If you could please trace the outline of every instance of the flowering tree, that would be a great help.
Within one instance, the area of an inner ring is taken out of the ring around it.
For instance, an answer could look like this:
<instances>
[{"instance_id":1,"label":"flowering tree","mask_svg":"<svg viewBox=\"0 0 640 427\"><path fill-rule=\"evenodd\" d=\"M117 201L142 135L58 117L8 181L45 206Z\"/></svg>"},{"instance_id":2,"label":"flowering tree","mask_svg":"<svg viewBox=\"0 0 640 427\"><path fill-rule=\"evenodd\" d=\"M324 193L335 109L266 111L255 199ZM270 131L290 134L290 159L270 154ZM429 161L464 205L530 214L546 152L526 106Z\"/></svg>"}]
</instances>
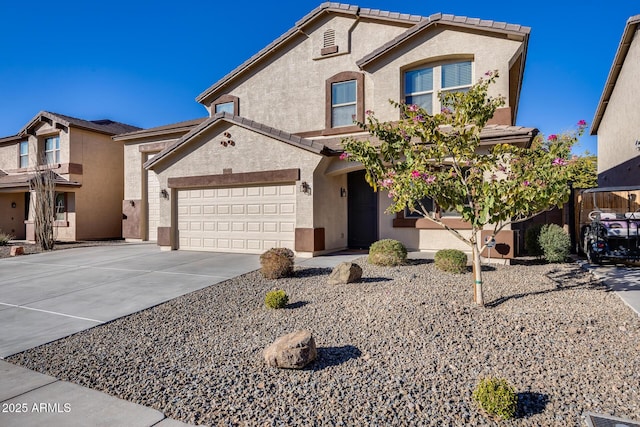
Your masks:
<instances>
[{"instance_id":1,"label":"flowering tree","mask_svg":"<svg viewBox=\"0 0 640 427\"><path fill-rule=\"evenodd\" d=\"M401 112L403 119L397 122L380 122L370 110L365 123L358 123L378 141L360 141L350 138L343 139L344 151L340 158L363 163L367 181L374 189L383 188L393 201L387 212L397 212L407 208L438 224L469 246L471 250L474 275L474 298L477 304L484 305L480 254L486 246L480 240L480 232L486 228L492 229L493 236L510 223L525 220L551 207L564 203L569 197L568 159L571 146L586 127L586 122L580 121L576 132L559 135L552 135L529 148L522 148L506 144L496 145L489 149L480 149L480 133L497 108L504 104L504 98L488 97L488 88L497 78L497 72L489 72L467 92L441 94L442 112L432 115L419 106L390 101ZM456 211L471 227L470 233L462 233L442 222L440 211ZM430 211L424 201L429 196L437 207Z\"/></svg>"}]
</instances>

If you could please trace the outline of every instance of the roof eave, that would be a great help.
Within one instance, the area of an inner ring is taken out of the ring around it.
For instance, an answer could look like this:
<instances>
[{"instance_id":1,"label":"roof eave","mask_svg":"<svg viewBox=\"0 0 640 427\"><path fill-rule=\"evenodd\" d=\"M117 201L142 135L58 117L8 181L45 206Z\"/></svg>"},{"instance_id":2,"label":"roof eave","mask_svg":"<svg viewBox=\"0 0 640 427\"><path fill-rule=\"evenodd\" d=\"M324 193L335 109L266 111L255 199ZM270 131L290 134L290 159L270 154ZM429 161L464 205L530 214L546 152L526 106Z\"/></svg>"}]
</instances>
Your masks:
<instances>
[{"instance_id":1,"label":"roof eave","mask_svg":"<svg viewBox=\"0 0 640 427\"><path fill-rule=\"evenodd\" d=\"M590 135L596 135L600 124L605 112L612 93L614 89L621 70L635 33L640 22L640 15L635 15L628 19L617 50L600 99L591 125Z\"/></svg>"}]
</instances>

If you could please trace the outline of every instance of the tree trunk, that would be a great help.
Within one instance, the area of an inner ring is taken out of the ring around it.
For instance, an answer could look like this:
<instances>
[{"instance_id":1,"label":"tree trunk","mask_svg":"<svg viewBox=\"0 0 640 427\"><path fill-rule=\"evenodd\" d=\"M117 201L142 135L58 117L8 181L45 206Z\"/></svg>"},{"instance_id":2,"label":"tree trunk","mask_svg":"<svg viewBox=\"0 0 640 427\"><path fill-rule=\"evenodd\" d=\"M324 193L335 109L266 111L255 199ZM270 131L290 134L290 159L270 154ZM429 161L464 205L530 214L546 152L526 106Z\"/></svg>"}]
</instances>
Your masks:
<instances>
[{"instance_id":1,"label":"tree trunk","mask_svg":"<svg viewBox=\"0 0 640 427\"><path fill-rule=\"evenodd\" d=\"M474 241L472 245L472 261L474 281L474 300L478 306L484 306L483 292L482 287L482 276L481 263L480 252L477 243Z\"/></svg>"}]
</instances>

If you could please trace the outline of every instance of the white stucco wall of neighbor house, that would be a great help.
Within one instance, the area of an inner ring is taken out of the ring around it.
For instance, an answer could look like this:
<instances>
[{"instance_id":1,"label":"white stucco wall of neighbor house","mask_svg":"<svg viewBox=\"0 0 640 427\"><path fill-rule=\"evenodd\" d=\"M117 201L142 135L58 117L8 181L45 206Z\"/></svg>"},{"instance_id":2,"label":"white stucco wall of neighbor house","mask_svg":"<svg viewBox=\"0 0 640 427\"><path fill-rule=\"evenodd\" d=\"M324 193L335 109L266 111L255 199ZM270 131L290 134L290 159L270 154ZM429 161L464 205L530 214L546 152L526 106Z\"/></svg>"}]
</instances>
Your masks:
<instances>
[{"instance_id":1,"label":"white stucco wall of neighbor house","mask_svg":"<svg viewBox=\"0 0 640 427\"><path fill-rule=\"evenodd\" d=\"M599 186L640 185L640 151L636 141L640 141L640 105L638 101L640 97L640 27L636 31L607 106L597 131L598 147L598 164Z\"/></svg>"},{"instance_id":2,"label":"white stucco wall of neighbor house","mask_svg":"<svg viewBox=\"0 0 640 427\"><path fill-rule=\"evenodd\" d=\"M169 188L168 182L169 178L189 177L235 173L269 171L295 168L300 170L300 180L291 183L296 185L296 228L313 228L313 197L298 190L301 182L306 181L314 189L314 171L321 160L322 156L255 132L241 126L233 125L226 122L221 122L194 139L185 147L172 155L170 159L159 162L152 169L157 172L161 188ZM172 198L161 199L159 227L172 227ZM230 135L236 145L223 147L219 141L225 138L225 131Z\"/></svg>"}]
</instances>

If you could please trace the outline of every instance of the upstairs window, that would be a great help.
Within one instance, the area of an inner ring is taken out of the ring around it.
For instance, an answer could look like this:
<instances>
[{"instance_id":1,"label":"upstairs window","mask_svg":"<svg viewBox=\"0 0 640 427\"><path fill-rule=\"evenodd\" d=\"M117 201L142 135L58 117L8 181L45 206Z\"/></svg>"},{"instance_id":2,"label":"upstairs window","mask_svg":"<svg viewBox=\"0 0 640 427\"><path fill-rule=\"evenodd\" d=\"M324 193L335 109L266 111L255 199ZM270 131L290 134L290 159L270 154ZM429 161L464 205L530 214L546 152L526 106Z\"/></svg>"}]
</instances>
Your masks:
<instances>
[{"instance_id":1,"label":"upstairs window","mask_svg":"<svg viewBox=\"0 0 640 427\"><path fill-rule=\"evenodd\" d=\"M443 65L441 69L441 85L442 91L455 92L464 92L468 91L472 84L472 64L470 60L465 62L461 62Z\"/></svg>"},{"instance_id":2,"label":"upstairs window","mask_svg":"<svg viewBox=\"0 0 640 427\"><path fill-rule=\"evenodd\" d=\"M211 109L212 109L212 114L222 113L225 112L231 114L235 116L239 116L239 98L233 95L225 94L213 101Z\"/></svg>"},{"instance_id":3,"label":"upstairs window","mask_svg":"<svg viewBox=\"0 0 640 427\"><path fill-rule=\"evenodd\" d=\"M27 168L28 166L29 148L28 141L23 141L19 143L19 167L22 168Z\"/></svg>"},{"instance_id":4,"label":"upstairs window","mask_svg":"<svg viewBox=\"0 0 640 427\"><path fill-rule=\"evenodd\" d=\"M425 109L430 114L432 114L433 108L433 77L434 71L432 67L409 71L405 75L405 102L410 105L415 104Z\"/></svg>"},{"instance_id":5,"label":"upstairs window","mask_svg":"<svg viewBox=\"0 0 640 427\"><path fill-rule=\"evenodd\" d=\"M59 135L55 137L50 137L45 139L45 158L46 164L53 164L60 163L60 140Z\"/></svg>"},{"instance_id":6,"label":"upstairs window","mask_svg":"<svg viewBox=\"0 0 640 427\"><path fill-rule=\"evenodd\" d=\"M331 127L337 127L353 125L353 123L356 118L356 112L357 100L356 96L357 90L357 83L354 79L350 81L332 83L331 108Z\"/></svg>"},{"instance_id":7,"label":"upstairs window","mask_svg":"<svg viewBox=\"0 0 640 427\"><path fill-rule=\"evenodd\" d=\"M224 103L215 105L215 113L219 113L226 112L232 114L234 113L234 103L232 102L228 102Z\"/></svg>"},{"instance_id":8,"label":"upstairs window","mask_svg":"<svg viewBox=\"0 0 640 427\"><path fill-rule=\"evenodd\" d=\"M460 62L446 63L441 65L426 67L407 71L404 75L404 99L407 104L416 104L423 108L430 114L440 111L440 101L437 95L440 92L464 92L468 91L472 84L473 76L473 65L472 61L462 61Z\"/></svg>"}]
</instances>

